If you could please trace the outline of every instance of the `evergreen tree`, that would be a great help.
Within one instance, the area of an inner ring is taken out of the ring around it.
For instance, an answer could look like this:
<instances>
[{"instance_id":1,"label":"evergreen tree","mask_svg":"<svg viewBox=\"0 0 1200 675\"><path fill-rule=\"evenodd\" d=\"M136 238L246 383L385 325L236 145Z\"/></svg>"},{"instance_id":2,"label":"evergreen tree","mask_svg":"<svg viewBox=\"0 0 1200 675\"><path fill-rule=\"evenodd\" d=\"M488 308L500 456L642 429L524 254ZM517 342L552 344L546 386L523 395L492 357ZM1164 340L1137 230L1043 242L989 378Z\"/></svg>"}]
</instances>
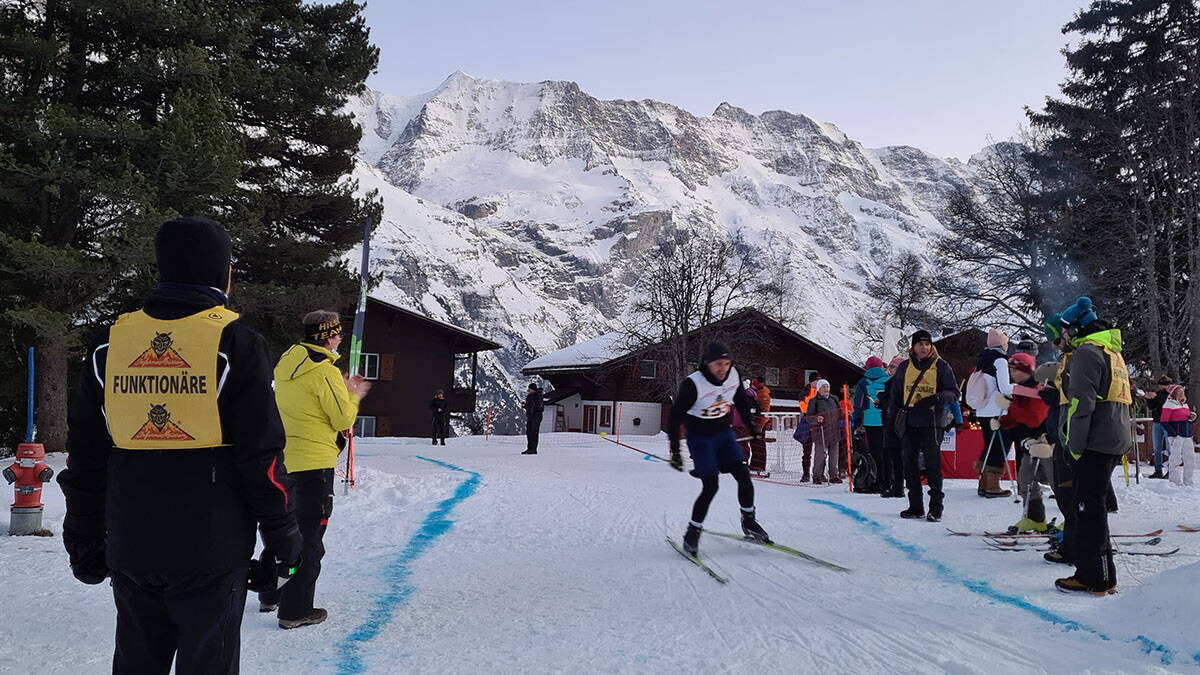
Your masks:
<instances>
[{"instance_id":1,"label":"evergreen tree","mask_svg":"<svg viewBox=\"0 0 1200 675\"><path fill-rule=\"evenodd\" d=\"M178 214L207 215L227 225L235 241L235 306L281 347L306 308L346 306L353 294L353 279L337 258L360 236L362 219L378 211L372 199L356 199L349 173L361 131L340 109L348 97L360 93L378 58L356 2L309 6L293 1L160 3L153 0L100 0L87 3L23 0L0 6L0 289L4 321L21 341L3 347L5 368L15 367L18 351L27 340L39 347L39 432L49 451L64 448L68 371L93 329L136 307L156 282L151 242L158 222ZM13 419L4 419L5 442L12 436Z\"/></svg>"},{"instance_id":2,"label":"evergreen tree","mask_svg":"<svg viewBox=\"0 0 1200 675\"><path fill-rule=\"evenodd\" d=\"M1082 37L1078 45L1066 52L1070 76L1061 88L1062 97L1048 99L1044 110L1030 115L1035 124L1053 134L1047 150L1084 177L1086 186L1068 215L1070 225L1062 230L1063 240L1083 264L1093 294L1098 296L1105 314L1124 327L1129 361L1150 370L1184 376L1190 371L1193 397L1200 393L1200 286L1190 282L1200 276L1200 10L1194 0L1108 0L1093 2L1063 28Z\"/></svg>"}]
</instances>

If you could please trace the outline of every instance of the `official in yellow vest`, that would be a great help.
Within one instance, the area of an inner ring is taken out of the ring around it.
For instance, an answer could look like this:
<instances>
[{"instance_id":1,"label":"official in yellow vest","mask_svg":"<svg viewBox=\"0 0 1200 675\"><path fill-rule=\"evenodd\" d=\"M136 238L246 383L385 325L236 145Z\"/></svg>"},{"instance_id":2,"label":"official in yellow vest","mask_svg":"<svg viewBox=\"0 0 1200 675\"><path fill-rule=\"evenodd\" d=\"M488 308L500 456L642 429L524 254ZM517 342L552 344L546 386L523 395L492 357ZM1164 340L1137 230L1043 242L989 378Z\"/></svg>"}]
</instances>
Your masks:
<instances>
[{"instance_id":1,"label":"official in yellow vest","mask_svg":"<svg viewBox=\"0 0 1200 675\"><path fill-rule=\"evenodd\" d=\"M360 374L348 379L335 365L343 336L343 327L337 313L321 310L308 313L303 320L304 340L288 349L279 360L274 371L276 400L282 417L287 439L284 456L292 482L289 494L303 540L302 564L295 577L279 590L259 593L260 612L276 611L280 627L289 629L320 623L327 617L326 609L314 608L315 588L324 554L323 538L333 506L334 469L343 432L353 427L357 418L359 402L371 386Z\"/></svg>"},{"instance_id":2,"label":"official in yellow vest","mask_svg":"<svg viewBox=\"0 0 1200 675\"><path fill-rule=\"evenodd\" d=\"M1104 595L1115 591L1117 580L1109 534L1107 497L1111 486L1111 473L1132 445L1130 408L1132 401L1127 367L1121 354L1122 342L1120 331L1098 318L1090 298L1082 297L1060 314L1060 321L1072 352L1061 378L1065 407L1061 424L1062 444L1073 459L1074 491L1076 517L1073 556L1076 571L1073 576L1056 580L1059 590Z\"/></svg>"},{"instance_id":3,"label":"official in yellow vest","mask_svg":"<svg viewBox=\"0 0 1200 675\"><path fill-rule=\"evenodd\" d=\"M940 356L928 331L918 330L912 336L908 359L901 364L892 378L893 384L889 389L889 407L893 415L893 425L900 438L903 456L903 468L909 501L909 508L900 513L901 517L910 519L925 518L936 523L942 517L944 504L943 479L941 468L940 435L946 405L958 401L959 393L952 369ZM918 457L924 458L925 475L929 490L929 511L925 511Z\"/></svg>"},{"instance_id":4,"label":"official in yellow vest","mask_svg":"<svg viewBox=\"0 0 1200 675\"><path fill-rule=\"evenodd\" d=\"M122 315L88 351L71 402L68 437L69 467L58 477L67 503L62 535L75 578L95 585L110 577L117 610L114 673L169 673L173 662L177 673L230 673L238 670L241 622L257 522L264 541L277 555L267 567L273 576L296 565L302 540L287 502L283 427L275 404L265 340L227 307L231 275L231 240L222 226L204 218L178 218L162 224L155 238L155 251L161 282L139 311Z\"/></svg>"}]
</instances>

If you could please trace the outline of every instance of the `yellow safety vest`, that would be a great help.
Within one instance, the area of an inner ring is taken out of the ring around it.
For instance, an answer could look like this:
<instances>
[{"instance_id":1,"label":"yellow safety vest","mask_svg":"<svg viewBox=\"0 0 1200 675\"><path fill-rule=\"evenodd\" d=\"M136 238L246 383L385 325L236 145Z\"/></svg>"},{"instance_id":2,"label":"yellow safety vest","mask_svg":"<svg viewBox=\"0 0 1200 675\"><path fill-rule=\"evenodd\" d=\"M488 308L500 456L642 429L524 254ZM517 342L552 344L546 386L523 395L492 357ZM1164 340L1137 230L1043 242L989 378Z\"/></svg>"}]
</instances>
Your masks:
<instances>
[{"instance_id":1,"label":"yellow safety vest","mask_svg":"<svg viewBox=\"0 0 1200 675\"><path fill-rule=\"evenodd\" d=\"M1102 345L1103 350L1108 357L1111 372L1109 389L1103 400L1109 402L1116 402L1131 405L1133 401L1127 366L1121 353L1114 351Z\"/></svg>"},{"instance_id":2,"label":"yellow safety vest","mask_svg":"<svg viewBox=\"0 0 1200 675\"><path fill-rule=\"evenodd\" d=\"M180 319L170 320L155 319L142 311L121 315L110 330L104 381L104 406L110 434L116 447L124 449L192 449L225 445L217 401L221 383L217 379L220 340L224 328L240 316L222 305Z\"/></svg>"},{"instance_id":3,"label":"yellow safety vest","mask_svg":"<svg viewBox=\"0 0 1200 675\"><path fill-rule=\"evenodd\" d=\"M910 407L916 402L937 394L937 362L939 357L934 357L930 363L929 367L922 372L912 359L909 359L905 374L903 389L901 393L903 407ZM921 373L921 381L914 386L918 373Z\"/></svg>"}]
</instances>

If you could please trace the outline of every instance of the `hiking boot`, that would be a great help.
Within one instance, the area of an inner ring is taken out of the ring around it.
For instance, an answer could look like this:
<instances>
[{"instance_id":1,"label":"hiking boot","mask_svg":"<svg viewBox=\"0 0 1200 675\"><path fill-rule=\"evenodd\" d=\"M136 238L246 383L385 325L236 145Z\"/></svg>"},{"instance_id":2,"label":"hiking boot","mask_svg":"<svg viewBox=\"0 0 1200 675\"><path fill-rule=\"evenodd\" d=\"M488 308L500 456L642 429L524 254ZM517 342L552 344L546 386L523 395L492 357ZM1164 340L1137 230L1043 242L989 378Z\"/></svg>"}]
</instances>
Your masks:
<instances>
[{"instance_id":1,"label":"hiking boot","mask_svg":"<svg viewBox=\"0 0 1200 675\"><path fill-rule=\"evenodd\" d=\"M442 439L440 442L441 447L446 445L445 439Z\"/></svg>"},{"instance_id":2,"label":"hiking boot","mask_svg":"<svg viewBox=\"0 0 1200 675\"><path fill-rule=\"evenodd\" d=\"M834 478L829 481L830 484L842 484L842 479L838 478Z\"/></svg>"},{"instance_id":3,"label":"hiking boot","mask_svg":"<svg viewBox=\"0 0 1200 675\"><path fill-rule=\"evenodd\" d=\"M272 604L264 602L260 602L259 609L258 611L261 613L271 613L277 611L278 605L276 604Z\"/></svg>"},{"instance_id":4,"label":"hiking boot","mask_svg":"<svg viewBox=\"0 0 1200 675\"><path fill-rule=\"evenodd\" d=\"M906 519L920 519L925 517L925 512L923 508L909 507L911 508L905 510L900 513L900 517Z\"/></svg>"},{"instance_id":5,"label":"hiking boot","mask_svg":"<svg viewBox=\"0 0 1200 675\"><path fill-rule=\"evenodd\" d=\"M537 454L537 450L531 450L528 449L519 454L526 455L533 455Z\"/></svg>"},{"instance_id":6,"label":"hiking boot","mask_svg":"<svg viewBox=\"0 0 1200 675\"><path fill-rule=\"evenodd\" d=\"M809 472L805 472L805 474L804 472L800 481L802 483L807 483L811 480Z\"/></svg>"},{"instance_id":7,"label":"hiking boot","mask_svg":"<svg viewBox=\"0 0 1200 675\"><path fill-rule=\"evenodd\" d=\"M985 471L983 467L983 463L980 461L975 461L973 466L978 475L977 495L981 497L986 497Z\"/></svg>"},{"instance_id":8,"label":"hiking boot","mask_svg":"<svg viewBox=\"0 0 1200 675\"><path fill-rule=\"evenodd\" d=\"M281 629L292 629L308 625L313 625L321 623L327 618L327 610L320 608L315 608L305 617L298 619L279 619L278 624Z\"/></svg>"},{"instance_id":9,"label":"hiking boot","mask_svg":"<svg viewBox=\"0 0 1200 675\"><path fill-rule=\"evenodd\" d=\"M941 518L941 512L935 512L931 510L926 516L926 520L929 522L940 522Z\"/></svg>"},{"instance_id":10,"label":"hiking boot","mask_svg":"<svg viewBox=\"0 0 1200 675\"><path fill-rule=\"evenodd\" d=\"M1043 559L1048 563L1070 565L1074 564L1057 550L1052 550L1044 554Z\"/></svg>"},{"instance_id":11,"label":"hiking boot","mask_svg":"<svg viewBox=\"0 0 1200 675\"><path fill-rule=\"evenodd\" d=\"M686 531L683 537L683 542L682 547L685 553L692 556L698 556L698 544L701 532L701 528L693 524L689 523Z\"/></svg>"},{"instance_id":12,"label":"hiking boot","mask_svg":"<svg viewBox=\"0 0 1200 675\"><path fill-rule=\"evenodd\" d=\"M1057 579L1055 585L1060 591L1067 592L1083 593L1097 596L1101 596L1116 593L1116 585L1106 586L1095 586L1087 584L1079 580L1075 576Z\"/></svg>"},{"instance_id":13,"label":"hiking boot","mask_svg":"<svg viewBox=\"0 0 1200 675\"><path fill-rule=\"evenodd\" d=\"M432 440L431 444L436 446L438 443L437 439L432 439Z\"/></svg>"},{"instance_id":14,"label":"hiking boot","mask_svg":"<svg viewBox=\"0 0 1200 675\"><path fill-rule=\"evenodd\" d=\"M1154 479L1165 479L1168 477L1162 473L1161 468L1156 468L1153 473L1147 476L1147 478Z\"/></svg>"},{"instance_id":15,"label":"hiking boot","mask_svg":"<svg viewBox=\"0 0 1200 675\"><path fill-rule=\"evenodd\" d=\"M767 534L756 521L754 510L748 511L743 510L741 523L743 532L747 538L766 543L773 543Z\"/></svg>"}]
</instances>

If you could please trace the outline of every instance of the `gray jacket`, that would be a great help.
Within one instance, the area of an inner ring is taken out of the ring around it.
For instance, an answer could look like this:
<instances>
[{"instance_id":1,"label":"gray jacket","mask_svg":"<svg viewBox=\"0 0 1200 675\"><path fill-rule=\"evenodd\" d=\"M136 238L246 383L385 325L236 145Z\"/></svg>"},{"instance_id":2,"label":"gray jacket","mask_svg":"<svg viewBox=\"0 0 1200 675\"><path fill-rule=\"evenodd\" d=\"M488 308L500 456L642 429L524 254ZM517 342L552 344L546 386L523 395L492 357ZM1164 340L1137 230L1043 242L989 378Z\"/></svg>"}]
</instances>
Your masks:
<instances>
[{"instance_id":1,"label":"gray jacket","mask_svg":"<svg viewBox=\"0 0 1200 675\"><path fill-rule=\"evenodd\" d=\"M1130 407L1120 402L1103 400L1107 395L1111 378L1111 368L1104 350L1096 344L1084 343L1078 347L1070 357L1064 375L1064 387L1066 391L1063 430L1066 449L1074 456L1081 456L1085 450L1111 455L1123 455L1132 447Z\"/></svg>"}]
</instances>

